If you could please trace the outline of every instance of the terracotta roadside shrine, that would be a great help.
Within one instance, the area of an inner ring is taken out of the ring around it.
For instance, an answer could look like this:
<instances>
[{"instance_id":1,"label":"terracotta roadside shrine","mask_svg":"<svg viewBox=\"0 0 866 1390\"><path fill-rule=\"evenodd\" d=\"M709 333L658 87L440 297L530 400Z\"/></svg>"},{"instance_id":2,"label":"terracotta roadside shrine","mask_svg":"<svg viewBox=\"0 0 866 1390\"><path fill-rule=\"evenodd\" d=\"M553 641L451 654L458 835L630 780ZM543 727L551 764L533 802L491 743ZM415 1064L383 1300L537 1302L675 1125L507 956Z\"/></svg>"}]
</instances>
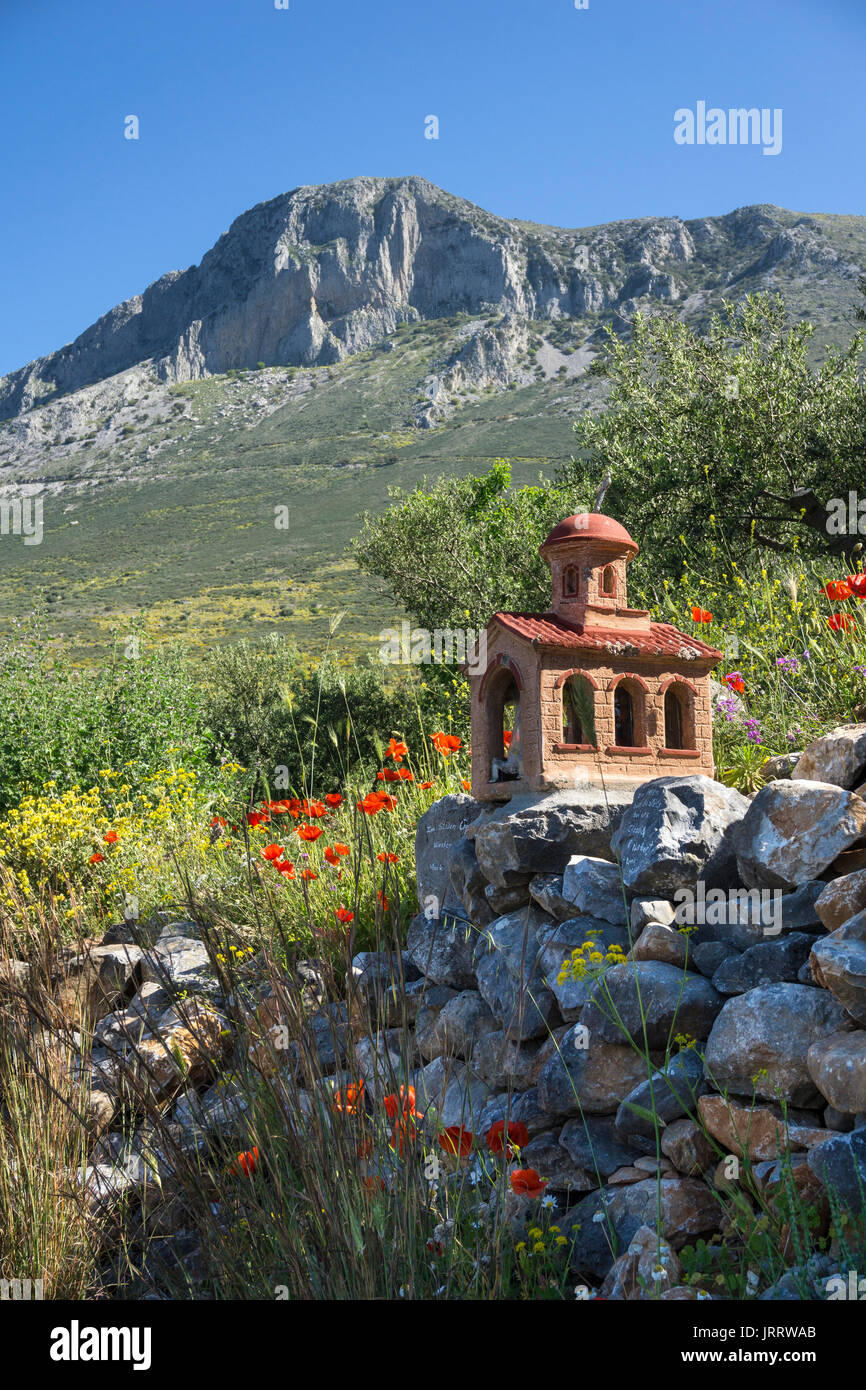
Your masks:
<instances>
[{"instance_id":1,"label":"terracotta roadside shrine","mask_svg":"<svg viewBox=\"0 0 866 1390\"><path fill-rule=\"evenodd\" d=\"M552 599L548 613L495 613L486 628L487 662L485 670L472 676L472 793L479 800L506 800L518 794L607 786L624 791L656 777L685 772L713 775L710 674L723 653L667 624L653 621L649 612L627 607L627 567L639 549L622 524L600 513L582 513L565 519L550 532L539 552L551 567Z\"/></svg>"}]
</instances>

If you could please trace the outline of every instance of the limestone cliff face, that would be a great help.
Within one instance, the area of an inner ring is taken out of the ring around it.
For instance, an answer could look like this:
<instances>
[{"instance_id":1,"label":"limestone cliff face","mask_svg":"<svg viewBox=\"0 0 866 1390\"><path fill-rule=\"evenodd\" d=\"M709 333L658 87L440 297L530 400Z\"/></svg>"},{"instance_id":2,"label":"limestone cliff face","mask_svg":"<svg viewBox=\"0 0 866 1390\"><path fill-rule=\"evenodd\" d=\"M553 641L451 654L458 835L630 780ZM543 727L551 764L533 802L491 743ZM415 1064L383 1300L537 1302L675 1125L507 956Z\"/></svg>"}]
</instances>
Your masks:
<instances>
[{"instance_id":1,"label":"limestone cliff face","mask_svg":"<svg viewBox=\"0 0 866 1390\"><path fill-rule=\"evenodd\" d=\"M327 365L379 342L405 320L500 311L513 322L629 311L640 297L675 302L695 288L692 267L705 256L716 272L723 250L739 256L738 276L773 269L788 256L802 264L821 255L821 228L795 216L770 208L742 209L728 217L685 223L676 218L646 219L578 232L498 218L415 177L399 179L361 178L323 187L304 187L257 206L239 217L196 267L168 274L97 321L71 344L0 379L0 419L12 417L53 396L72 392L149 361L164 381L182 381L257 364Z\"/></svg>"}]
</instances>

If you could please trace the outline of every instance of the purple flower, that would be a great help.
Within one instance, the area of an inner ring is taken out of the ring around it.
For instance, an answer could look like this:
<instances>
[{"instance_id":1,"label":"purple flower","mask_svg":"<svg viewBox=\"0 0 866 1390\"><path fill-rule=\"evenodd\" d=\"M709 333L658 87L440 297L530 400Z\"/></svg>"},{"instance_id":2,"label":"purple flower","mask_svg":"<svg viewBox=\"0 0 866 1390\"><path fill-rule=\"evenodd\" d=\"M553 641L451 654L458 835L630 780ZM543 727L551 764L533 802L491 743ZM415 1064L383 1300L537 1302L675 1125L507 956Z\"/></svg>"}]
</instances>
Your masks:
<instances>
[{"instance_id":1,"label":"purple flower","mask_svg":"<svg viewBox=\"0 0 866 1390\"><path fill-rule=\"evenodd\" d=\"M775 663L778 669L788 672L796 672L799 668L799 661L794 655L785 655L777 658Z\"/></svg>"}]
</instances>

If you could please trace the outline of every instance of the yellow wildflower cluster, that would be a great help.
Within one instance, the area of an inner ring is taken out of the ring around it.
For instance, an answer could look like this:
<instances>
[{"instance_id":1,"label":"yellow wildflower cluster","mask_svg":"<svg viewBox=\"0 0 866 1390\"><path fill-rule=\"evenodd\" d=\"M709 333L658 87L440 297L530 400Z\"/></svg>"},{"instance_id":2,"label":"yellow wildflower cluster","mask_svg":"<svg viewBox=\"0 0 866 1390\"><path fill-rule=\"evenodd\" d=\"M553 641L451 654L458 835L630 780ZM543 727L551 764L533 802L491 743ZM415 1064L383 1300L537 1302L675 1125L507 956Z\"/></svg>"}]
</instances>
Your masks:
<instances>
[{"instance_id":1,"label":"yellow wildflower cluster","mask_svg":"<svg viewBox=\"0 0 866 1390\"><path fill-rule=\"evenodd\" d=\"M572 951L570 955L562 964L556 982L561 985L569 981L578 981L594 978L607 967L625 962L626 957L622 948L615 943L606 948L600 946L595 942L595 932L588 932L584 943Z\"/></svg>"}]
</instances>

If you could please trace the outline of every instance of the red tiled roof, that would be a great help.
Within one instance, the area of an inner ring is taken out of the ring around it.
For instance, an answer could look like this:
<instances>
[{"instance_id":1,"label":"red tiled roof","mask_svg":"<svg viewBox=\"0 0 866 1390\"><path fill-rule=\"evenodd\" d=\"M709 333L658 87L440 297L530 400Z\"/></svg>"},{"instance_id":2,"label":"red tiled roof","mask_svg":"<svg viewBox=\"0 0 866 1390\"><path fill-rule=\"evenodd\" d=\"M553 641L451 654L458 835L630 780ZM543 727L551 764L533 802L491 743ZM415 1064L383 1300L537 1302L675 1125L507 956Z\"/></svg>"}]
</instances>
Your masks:
<instances>
[{"instance_id":1,"label":"red tiled roof","mask_svg":"<svg viewBox=\"0 0 866 1390\"><path fill-rule=\"evenodd\" d=\"M600 654L678 657L683 660L703 659L714 662L722 658L722 653L696 638L683 633L670 624L651 622L648 630L632 630L592 625L588 627L570 623L552 613L544 614L508 613L498 612L491 619L526 640L546 647L576 649Z\"/></svg>"}]
</instances>

